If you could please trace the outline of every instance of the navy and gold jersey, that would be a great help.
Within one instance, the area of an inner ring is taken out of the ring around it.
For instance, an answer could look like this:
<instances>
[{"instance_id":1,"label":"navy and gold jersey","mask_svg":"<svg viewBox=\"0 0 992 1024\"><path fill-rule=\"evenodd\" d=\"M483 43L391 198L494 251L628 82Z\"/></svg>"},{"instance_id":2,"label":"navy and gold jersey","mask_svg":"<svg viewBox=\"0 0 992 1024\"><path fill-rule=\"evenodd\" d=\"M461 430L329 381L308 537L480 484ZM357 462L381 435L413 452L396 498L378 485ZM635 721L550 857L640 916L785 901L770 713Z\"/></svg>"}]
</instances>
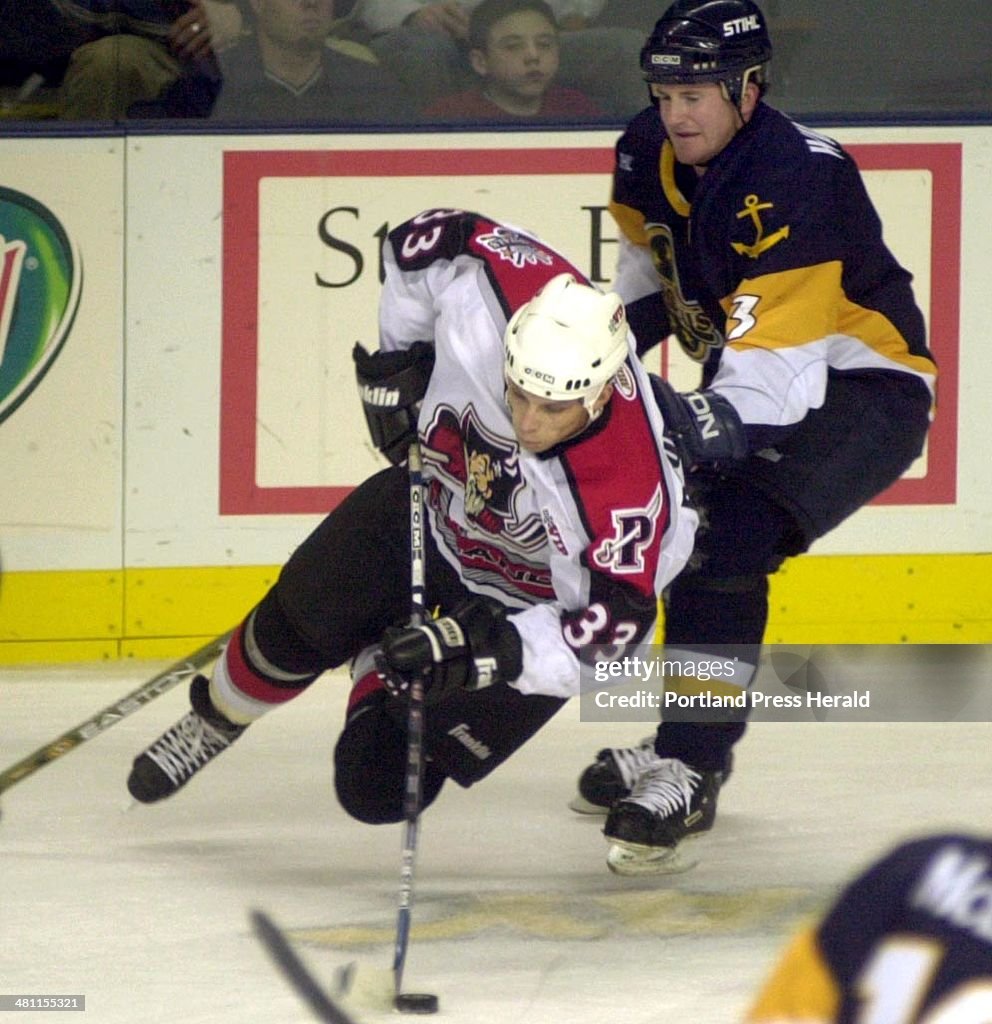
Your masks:
<instances>
[{"instance_id":1,"label":"navy and gold jersey","mask_svg":"<svg viewBox=\"0 0 992 1024\"><path fill-rule=\"evenodd\" d=\"M800 933L788 948L747 1016L748 1024L985 1024L992 1019L992 840L947 834L904 843L872 866L847 887L818 926Z\"/></svg>"},{"instance_id":2,"label":"navy and gold jersey","mask_svg":"<svg viewBox=\"0 0 992 1024\"><path fill-rule=\"evenodd\" d=\"M932 392L937 371L927 346L924 319L913 297L910 274L899 264L883 242L882 227L854 161L834 140L801 126L762 101L751 118L702 175L676 161L657 110L648 108L632 120L618 143L610 209L621 230L615 287L626 303L640 353L673 334L685 351L703 367L703 382L729 399L749 428L778 430L791 427L823 402L829 374L887 372L917 376Z\"/></svg>"}]
</instances>

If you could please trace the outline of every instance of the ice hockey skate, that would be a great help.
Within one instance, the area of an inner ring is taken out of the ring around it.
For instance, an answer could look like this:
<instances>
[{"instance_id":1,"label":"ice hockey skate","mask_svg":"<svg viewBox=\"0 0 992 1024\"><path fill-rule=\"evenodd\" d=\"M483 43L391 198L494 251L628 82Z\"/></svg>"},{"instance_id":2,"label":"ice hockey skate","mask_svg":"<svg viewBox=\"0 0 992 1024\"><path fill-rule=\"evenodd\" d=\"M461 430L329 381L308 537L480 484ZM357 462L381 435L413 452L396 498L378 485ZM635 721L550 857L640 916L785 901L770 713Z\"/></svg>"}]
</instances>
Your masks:
<instances>
[{"instance_id":1,"label":"ice hockey skate","mask_svg":"<svg viewBox=\"0 0 992 1024\"><path fill-rule=\"evenodd\" d=\"M629 796L641 770L656 761L653 735L645 738L635 747L601 749L597 754L595 762L585 769L578 780L578 793L567 805L577 813L595 815L606 815L617 800Z\"/></svg>"},{"instance_id":2,"label":"ice hockey skate","mask_svg":"<svg viewBox=\"0 0 992 1024\"><path fill-rule=\"evenodd\" d=\"M152 803L169 797L187 783L197 772L238 738L247 727L234 724L224 717L210 702L208 679L199 675L194 677L190 689L191 710L134 760L126 785L133 798L143 803Z\"/></svg>"},{"instance_id":3,"label":"ice hockey skate","mask_svg":"<svg viewBox=\"0 0 992 1024\"><path fill-rule=\"evenodd\" d=\"M685 855L679 846L683 839L708 831L713 825L723 772L700 772L677 759L657 758L641 770L629 796L619 800L610 811L603 831L610 845L607 856L608 867L616 874L632 876L677 873L691 869L699 862Z\"/></svg>"}]
</instances>

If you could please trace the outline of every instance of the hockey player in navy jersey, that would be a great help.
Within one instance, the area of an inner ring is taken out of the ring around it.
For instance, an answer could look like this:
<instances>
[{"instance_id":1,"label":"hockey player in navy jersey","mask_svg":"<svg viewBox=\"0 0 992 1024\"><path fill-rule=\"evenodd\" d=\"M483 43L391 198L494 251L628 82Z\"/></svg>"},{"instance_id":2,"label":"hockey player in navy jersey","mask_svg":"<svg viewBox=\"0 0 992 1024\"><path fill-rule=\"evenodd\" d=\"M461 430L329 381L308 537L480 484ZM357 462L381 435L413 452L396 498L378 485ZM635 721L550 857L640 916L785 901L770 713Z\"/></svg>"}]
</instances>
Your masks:
<instances>
[{"instance_id":1,"label":"hockey player in navy jersey","mask_svg":"<svg viewBox=\"0 0 992 1024\"><path fill-rule=\"evenodd\" d=\"M844 889L820 922L799 932L786 949L746 1017L748 1024L850 1024L861 1021L907 1024L948 1022L976 1024L992 1019L992 839L948 833L903 842L874 863Z\"/></svg>"},{"instance_id":2,"label":"hockey player in navy jersey","mask_svg":"<svg viewBox=\"0 0 992 1024\"><path fill-rule=\"evenodd\" d=\"M610 659L654 640L658 594L682 568L691 550L697 517L683 502L683 479L677 458L666 448L662 419L651 384L633 349L621 301L592 287L568 261L534 237L478 214L432 209L392 230L385 241L378 352L354 351L372 439L393 464L356 488L295 551L266 597L245 617L211 673L191 683L191 711L136 758L127 786L136 799L149 803L172 795L262 714L300 694L326 670L351 662L353 679L346 724L335 751L336 792L348 813L371 824L402 819L406 763L406 713L403 690L392 678L427 668L424 803L431 803L448 777L467 787L490 773L579 691L582 659ZM426 604L441 616L411 629L409 487L404 461L412 439L419 438L427 489ZM392 667L388 686L377 653Z\"/></svg>"},{"instance_id":3,"label":"hockey player in navy jersey","mask_svg":"<svg viewBox=\"0 0 992 1024\"><path fill-rule=\"evenodd\" d=\"M768 617L768 576L898 479L922 451L930 420L936 373L909 276L883 243L881 224L852 158L834 141L793 122L764 101L772 50L762 11L750 0L677 0L659 19L640 56L652 103L631 121L618 142L610 208L621 234L614 286L624 300L640 354L672 335L701 368L700 392L690 398L689 410L707 409L709 430L699 431L690 416L682 440L696 468L687 479L702 522L691 567L674 581L665 600L665 640L684 663L702 650L708 659L725 644L751 668L736 681L746 686L756 664ZM717 796L746 723L669 721L643 746L602 751L581 776L574 809L608 813L605 829L612 867L624 873L664 871L681 839L713 826ZM734 461L711 449L710 438L743 429L747 457ZM676 399L666 418L675 423L684 400Z\"/></svg>"}]
</instances>

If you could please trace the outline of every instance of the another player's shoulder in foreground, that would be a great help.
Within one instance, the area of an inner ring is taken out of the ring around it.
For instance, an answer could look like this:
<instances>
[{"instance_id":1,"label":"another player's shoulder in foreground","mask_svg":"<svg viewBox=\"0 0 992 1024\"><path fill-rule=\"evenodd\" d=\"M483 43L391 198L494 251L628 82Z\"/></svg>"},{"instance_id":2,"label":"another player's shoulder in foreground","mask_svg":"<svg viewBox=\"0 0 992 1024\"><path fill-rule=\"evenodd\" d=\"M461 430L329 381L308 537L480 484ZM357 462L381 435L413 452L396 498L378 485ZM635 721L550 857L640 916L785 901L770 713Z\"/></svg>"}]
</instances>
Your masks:
<instances>
[{"instance_id":1,"label":"another player's shoulder in foreground","mask_svg":"<svg viewBox=\"0 0 992 1024\"><path fill-rule=\"evenodd\" d=\"M903 843L863 875L839 901L837 910L821 929L825 947L836 945L838 952L857 929L863 933L867 926L880 936L893 933L930 937L946 943L946 949L978 954L973 964L992 974L992 839L959 834L943 834ZM953 971L957 975L965 965L962 961Z\"/></svg>"},{"instance_id":2,"label":"another player's shoulder in foreground","mask_svg":"<svg viewBox=\"0 0 992 1024\"><path fill-rule=\"evenodd\" d=\"M795 937L748 1017L750 1024L877 1021L893 1024L948 1022L978 1024L992 1018L992 839L958 834L939 834L901 844L872 865L847 886L820 924Z\"/></svg>"},{"instance_id":3,"label":"another player's shoulder in foreground","mask_svg":"<svg viewBox=\"0 0 992 1024\"><path fill-rule=\"evenodd\" d=\"M985 945L986 966L992 969L992 839L956 834L941 834L903 843L866 870L843 894L819 930L824 951L842 965L849 957L850 944L867 933L880 937L892 932L929 936L952 943L969 936ZM978 908L975 898L984 896L985 912L974 913Z\"/></svg>"}]
</instances>

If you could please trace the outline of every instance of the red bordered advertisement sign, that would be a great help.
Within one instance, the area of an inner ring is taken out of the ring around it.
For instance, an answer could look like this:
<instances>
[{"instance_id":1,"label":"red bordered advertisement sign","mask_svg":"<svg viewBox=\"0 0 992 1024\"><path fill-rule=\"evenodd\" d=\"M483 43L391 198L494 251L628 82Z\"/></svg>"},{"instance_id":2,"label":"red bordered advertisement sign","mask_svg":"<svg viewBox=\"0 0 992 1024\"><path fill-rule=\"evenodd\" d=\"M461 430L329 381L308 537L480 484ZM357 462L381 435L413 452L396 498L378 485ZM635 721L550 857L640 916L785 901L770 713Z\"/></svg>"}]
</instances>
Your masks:
<instances>
[{"instance_id":1,"label":"red bordered advertisement sign","mask_svg":"<svg viewBox=\"0 0 992 1024\"><path fill-rule=\"evenodd\" d=\"M605 193L614 160L610 147L556 148L433 150L235 151L224 154L222 363L220 445L220 513L227 515L325 514L343 499L351 487L259 482L260 302L265 299L260 256L265 221L262 182L280 179L310 183L320 179L420 179L428 186L437 186L435 196L445 196L444 179L529 175L539 181L545 204L555 202L555 178L565 182L570 175L603 175ZM929 223L930 293L928 297L930 343L940 370L938 413L930 435L924 472L900 480L873 503L887 505L934 505L955 503L958 429L958 367L961 260L962 154L959 143L865 143L846 146L863 171L922 171L929 180L930 209L921 214ZM422 206L449 204L436 198Z\"/></svg>"}]
</instances>

